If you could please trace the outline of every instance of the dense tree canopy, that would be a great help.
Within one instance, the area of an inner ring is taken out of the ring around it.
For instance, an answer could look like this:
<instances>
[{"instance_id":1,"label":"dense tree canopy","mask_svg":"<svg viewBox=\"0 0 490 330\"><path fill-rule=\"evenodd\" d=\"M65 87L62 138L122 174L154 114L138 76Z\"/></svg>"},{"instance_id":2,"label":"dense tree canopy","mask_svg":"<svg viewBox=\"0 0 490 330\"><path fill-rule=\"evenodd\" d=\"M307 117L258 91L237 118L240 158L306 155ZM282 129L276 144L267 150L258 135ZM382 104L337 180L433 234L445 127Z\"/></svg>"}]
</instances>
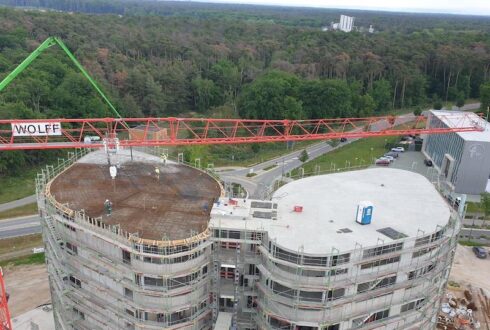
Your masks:
<instances>
[{"instance_id":1,"label":"dense tree canopy","mask_svg":"<svg viewBox=\"0 0 490 330\"><path fill-rule=\"evenodd\" d=\"M245 118L264 119L283 119L287 118L300 119L303 115L301 102L297 100L298 90L300 80L294 75L278 71L272 71L258 78L244 89L240 102L240 115Z\"/></svg>"},{"instance_id":2,"label":"dense tree canopy","mask_svg":"<svg viewBox=\"0 0 490 330\"><path fill-rule=\"evenodd\" d=\"M414 24L401 20L398 30L382 22L394 22L395 14L357 12L360 21L380 22L381 32L375 34L331 32L323 32L317 27L322 21L319 15L338 15L336 11L306 9L296 12L285 9L272 10L267 6L261 13L253 6L242 7L198 4L156 3L150 2L141 3L141 8L165 8L154 12L168 17L142 15L93 15L0 9L0 78L12 69L47 36L60 35L76 55L108 92L125 116L159 116L193 114L212 115L216 109L226 105L237 115L258 118L292 118L352 116L386 112L392 108L421 105L433 99L457 101L466 98L479 96L480 86L490 78L490 37L485 31L490 27L489 18L451 17L451 25L444 29L447 16L431 16L413 15ZM0 96L3 102L25 105L38 116L60 116L73 117L111 115L107 108L59 50L53 49L44 54ZM79 11L120 13L118 8L134 6L130 1L39 1L30 4L66 9L75 6ZM462 22L473 28L478 21L480 30L464 29ZM243 19L237 19L235 13L243 13ZM305 17L313 20L306 24Z\"/></svg>"}]
</instances>

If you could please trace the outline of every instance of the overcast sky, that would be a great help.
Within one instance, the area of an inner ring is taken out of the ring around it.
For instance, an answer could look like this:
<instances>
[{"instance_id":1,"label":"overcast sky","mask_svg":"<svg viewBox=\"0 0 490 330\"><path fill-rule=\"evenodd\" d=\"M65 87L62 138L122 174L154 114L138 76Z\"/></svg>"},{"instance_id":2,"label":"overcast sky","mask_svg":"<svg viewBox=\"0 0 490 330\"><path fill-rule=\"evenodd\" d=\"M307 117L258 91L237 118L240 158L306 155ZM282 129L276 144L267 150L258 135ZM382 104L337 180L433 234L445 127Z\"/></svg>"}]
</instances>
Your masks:
<instances>
[{"instance_id":1,"label":"overcast sky","mask_svg":"<svg viewBox=\"0 0 490 330\"><path fill-rule=\"evenodd\" d=\"M340 0L253 0L209 0L209 2L215 2L253 4L312 7L335 8L358 9L398 11L422 12L439 13L467 14L482 15L490 15L490 0Z\"/></svg>"}]
</instances>

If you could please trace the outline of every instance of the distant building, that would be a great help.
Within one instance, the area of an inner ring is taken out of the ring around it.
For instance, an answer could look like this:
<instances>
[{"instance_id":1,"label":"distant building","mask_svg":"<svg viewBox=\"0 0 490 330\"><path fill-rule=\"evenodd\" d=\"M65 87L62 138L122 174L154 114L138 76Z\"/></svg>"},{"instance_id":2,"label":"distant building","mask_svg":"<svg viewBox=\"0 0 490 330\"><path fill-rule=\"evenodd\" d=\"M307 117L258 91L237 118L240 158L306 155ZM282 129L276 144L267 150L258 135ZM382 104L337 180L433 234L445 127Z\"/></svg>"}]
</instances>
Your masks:
<instances>
[{"instance_id":1,"label":"distant building","mask_svg":"<svg viewBox=\"0 0 490 330\"><path fill-rule=\"evenodd\" d=\"M340 22L338 27L341 31L346 32L351 32L353 28L354 24L354 17L347 16L345 15L341 15L340 18Z\"/></svg>"},{"instance_id":2,"label":"distant building","mask_svg":"<svg viewBox=\"0 0 490 330\"><path fill-rule=\"evenodd\" d=\"M432 161L435 167L444 178L450 189L455 193L476 195L485 191L490 174L490 127L485 120L474 114L473 121L486 128L483 132L459 132L443 134L428 135L424 140L422 150L423 154ZM454 127L461 126L461 120L470 120L469 116L461 117L462 112L452 111L437 111L433 110L429 112L428 127Z\"/></svg>"},{"instance_id":3,"label":"distant building","mask_svg":"<svg viewBox=\"0 0 490 330\"><path fill-rule=\"evenodd\" d=\"M340 17L340 21L339 23L331 22L329 27L327 26L322 27L322 31L336 30L340 30L344 32L351 32L354 28L354 17L347 16L345 15L341 15Z\"/></svg>"},{"instance_id":4,"label":"distant building","mask_svg":"<svg viewBox=\"0 0 490 330\"><path fill-rule=\"evenodd\" d=\"M368 30L369 33L374 33L374 29L372 25L371 24Z\"/></svg>"}]
</instances>

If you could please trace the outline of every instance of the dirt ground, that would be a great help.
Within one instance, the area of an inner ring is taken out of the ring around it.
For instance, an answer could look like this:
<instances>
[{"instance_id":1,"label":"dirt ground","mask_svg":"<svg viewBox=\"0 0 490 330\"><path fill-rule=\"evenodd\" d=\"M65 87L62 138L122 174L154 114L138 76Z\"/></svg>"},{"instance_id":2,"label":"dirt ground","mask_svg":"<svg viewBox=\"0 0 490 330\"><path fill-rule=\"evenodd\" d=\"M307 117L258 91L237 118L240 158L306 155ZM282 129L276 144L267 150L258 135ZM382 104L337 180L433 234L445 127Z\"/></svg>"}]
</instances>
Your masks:
<instances>
[{"instance_id":1,"label":"dirt ground","mask_svg":"<svg viewBox=\"0 0 490 330\"><path fill-rule=\"evenodd\" d=\"M130 233L138 233L141 238L161 240L165 235L168 240L174 240L187 238L205 230L209 220L209 214L214 201L220 194L219 184L210 176L199 171L186 166L171 164L164 165L139 162L128 162L121 165L118 171L116 179L111 179L108 165L77 163L53 181L51 188L51 193L59 203L67 203L72 210L84 210L88 216L96 218L101 216L103 222L113 225L119 224L122 229ZM103 203L109 199L112 203L112 214L108 217Z\"/></svg>"},{"instance_id":2,"label":"dirt ground","mask_svg":"<svg viewBox=\"0 0 490 330\"><path fill-rule=\"evenodd\" d=\"M49 287L47 270L45 264L33 265L19 266L3 268L4 275L4 279L6 286L6 290L10 295L9 303L8 303L11 316L14 317L31 310L42 304L51 302Z\"/></svg>"},{"instance_id":3,"label":"dirt ground","mask_svg":"<svg viewBox=\"0 0 490 330\"><path fill-rule=\"evenodd\" d=\"M474 287L478 287L487 291L488 296L490 296L490 281L489 277L490 271L490 258L484 259L477 259L470 247L458 245L455 256L449 280L462 284L470 284Z\"/></svg>"},{"instance_id":4,"label":"dirt ground","mask_svg":"<svg viewBox=\"0 0 490 330\"><path fill-rule=\"evenodd\" d=\"M448 303L453 302L454 311L458 308L468 308L473 310L473 317L475 321L480 322L480 329L486 330L490 330L490 282L487 275L490 271L490 259L478 259L474 254L471 247L468 247L459 245L457 248L453 265L449 279L449 283L447 293L443 299L443 303ZM458 329L472 329L477 328L470 323L464 324L460 322L468 322L468 318L448 317L449 315L442 312L439 315L437 329L445 329L449 330Z\"/></svg>"}]
</instances>

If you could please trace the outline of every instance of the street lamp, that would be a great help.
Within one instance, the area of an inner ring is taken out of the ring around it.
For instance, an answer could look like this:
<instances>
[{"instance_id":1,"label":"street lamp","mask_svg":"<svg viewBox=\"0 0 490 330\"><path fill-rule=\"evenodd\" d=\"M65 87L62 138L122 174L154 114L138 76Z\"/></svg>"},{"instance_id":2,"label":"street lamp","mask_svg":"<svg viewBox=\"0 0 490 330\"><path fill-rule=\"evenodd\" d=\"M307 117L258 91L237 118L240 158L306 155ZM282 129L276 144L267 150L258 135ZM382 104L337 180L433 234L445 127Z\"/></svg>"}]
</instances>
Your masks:
<instances>
[{"instance_id":1,"label":"street lamp","mask_svg":"<svg viewBox=\"0 0 490 330\"><path fill-rule=\"evenodd\" d=\"M284 177L284 170L285 162L284 157L282 157L282 177Z\"/></svg>"}]
</instances>

